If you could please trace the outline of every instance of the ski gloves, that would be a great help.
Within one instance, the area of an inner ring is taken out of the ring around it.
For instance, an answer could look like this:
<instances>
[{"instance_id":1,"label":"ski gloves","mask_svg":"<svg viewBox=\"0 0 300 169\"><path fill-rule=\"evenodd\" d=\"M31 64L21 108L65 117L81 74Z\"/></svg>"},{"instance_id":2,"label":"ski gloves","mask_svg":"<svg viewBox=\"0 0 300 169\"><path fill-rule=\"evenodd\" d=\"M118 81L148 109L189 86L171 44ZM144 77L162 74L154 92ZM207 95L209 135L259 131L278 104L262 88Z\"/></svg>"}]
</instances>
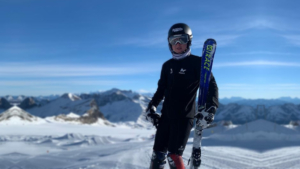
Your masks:
<instances>
[{"instance_id":1,"label":"ski gloves","mask_svg":"<svg viewBox=\"0 0 300 169\"><path fill-rule=\"evenodd\" d=\"M161 118L159 114L156 113L156 108L153 104L152 106L152 102L150 102L146 110L146 112L148 112L146 116L146 119L150 122L157 128L159 123L160 118Z\"/></svg>"},{"instance_id":2,"label":"ski gloves","mask_svg":"<svg viewBox=\"0 0 300 169\"><path fill-rule=\"evenodd\" d=\"M202 110L198 110L195 116L196 120L196 125L203 127L201 128L203 129L208 127L210 123L214 120L214 116L216 111L216 107L214 106L212 106L207 109L203 108Z\"/></svg>"}]
</instances>

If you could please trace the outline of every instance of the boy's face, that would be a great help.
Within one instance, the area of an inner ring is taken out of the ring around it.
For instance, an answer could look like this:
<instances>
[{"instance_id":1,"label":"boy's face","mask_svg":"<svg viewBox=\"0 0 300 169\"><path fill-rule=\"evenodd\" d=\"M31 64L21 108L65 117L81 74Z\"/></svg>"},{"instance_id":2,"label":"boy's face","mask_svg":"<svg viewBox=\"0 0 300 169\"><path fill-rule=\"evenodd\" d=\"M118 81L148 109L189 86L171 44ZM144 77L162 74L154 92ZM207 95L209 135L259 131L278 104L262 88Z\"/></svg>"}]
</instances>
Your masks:
<instances>
[{"instance_id":1,"label":"boy's face","mask_svg":"<svg viewBox=\"0 0 300 169\"><path fill-rule=\"evenodd\" d=\"M187 44L183 44L177 43L174 45L172 45L172 50L177 53L180 54L185 52L187 48Z\"/></svg>"}]
</instances>

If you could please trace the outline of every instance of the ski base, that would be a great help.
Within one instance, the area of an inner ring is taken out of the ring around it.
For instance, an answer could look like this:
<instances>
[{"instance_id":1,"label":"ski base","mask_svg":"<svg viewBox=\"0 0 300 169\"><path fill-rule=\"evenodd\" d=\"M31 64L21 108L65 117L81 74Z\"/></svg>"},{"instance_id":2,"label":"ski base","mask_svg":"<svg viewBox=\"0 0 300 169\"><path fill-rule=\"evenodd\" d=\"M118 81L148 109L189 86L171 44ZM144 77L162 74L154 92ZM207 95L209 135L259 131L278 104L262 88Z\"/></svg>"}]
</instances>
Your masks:
<instances>
[{"instance_id":1,"label":"ski base","mask_svg":"<svg viewBox=\"0 0 300 169\"><path fill-rule=\"evenodd\" d=\"M201 159L200 162L199 166L197 166L193 165L193 163L194 159L191 157L188 162L189 168L190 169L200 169Z\"/></svg>"},{"instance_id":2,"label":"ski base","mask_svg":"<svg viewBox=\"0 0 300 169\"><path fill-rule=\"evenodd\" d=\"M198 148L193 147L192 154L189 160L188 164L190 164L190 167L188 168L192 169L196 169L200 168L201 162L201 149L200 147Z\"/></svg>"}]
</instances>

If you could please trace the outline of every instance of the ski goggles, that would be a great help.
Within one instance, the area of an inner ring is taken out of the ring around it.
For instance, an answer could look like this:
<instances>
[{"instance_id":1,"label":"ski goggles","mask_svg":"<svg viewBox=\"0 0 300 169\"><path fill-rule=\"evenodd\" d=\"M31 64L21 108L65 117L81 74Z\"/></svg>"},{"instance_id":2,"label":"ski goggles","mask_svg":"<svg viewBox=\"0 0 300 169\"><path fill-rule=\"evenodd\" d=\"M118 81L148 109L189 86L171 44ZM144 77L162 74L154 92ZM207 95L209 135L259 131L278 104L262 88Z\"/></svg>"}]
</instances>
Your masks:
<instances>
[{"instance_id":1,"label":"ski goggles","mask_svg":"<svg viewBox=\"0 0 300 169\"><path fill-rule=\"evenodd\" d=\"M186 34L181 34L179 35L174 35L170 37L169 38L168 40L171 45L176 45L178 43L183 44L187 44L189 40L189 36Z\"/></svg>"}]
</instances>

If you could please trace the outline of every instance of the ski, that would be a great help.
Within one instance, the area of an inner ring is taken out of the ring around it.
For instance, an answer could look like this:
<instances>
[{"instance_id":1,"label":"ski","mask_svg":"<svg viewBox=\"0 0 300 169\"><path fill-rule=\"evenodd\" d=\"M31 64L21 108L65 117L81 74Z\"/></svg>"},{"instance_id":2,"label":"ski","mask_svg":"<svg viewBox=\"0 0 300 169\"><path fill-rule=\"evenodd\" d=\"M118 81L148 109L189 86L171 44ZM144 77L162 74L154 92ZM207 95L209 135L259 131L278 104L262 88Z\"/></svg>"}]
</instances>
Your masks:
<instances>
[{"instance_id":1,"label":"ski","mask_svg":"<svg viewBox=\"0 0 300 169\"><path fill-rule=\"evenodd\" d=\"M213 39L207 39L204 43L202 54L201 70L200 83L198 101L198 111L202 110L205 106L206 101L208 92L209 85L209 81L211 73L213 62L214 56L216 49L217 44L215 40ZM189 160L190 165L190 169L199 169L201 164L201 148L202 130L203 130L201 126L195 126L194 134L193 147L191 156Z\"/></svg>"}]
</instances>

